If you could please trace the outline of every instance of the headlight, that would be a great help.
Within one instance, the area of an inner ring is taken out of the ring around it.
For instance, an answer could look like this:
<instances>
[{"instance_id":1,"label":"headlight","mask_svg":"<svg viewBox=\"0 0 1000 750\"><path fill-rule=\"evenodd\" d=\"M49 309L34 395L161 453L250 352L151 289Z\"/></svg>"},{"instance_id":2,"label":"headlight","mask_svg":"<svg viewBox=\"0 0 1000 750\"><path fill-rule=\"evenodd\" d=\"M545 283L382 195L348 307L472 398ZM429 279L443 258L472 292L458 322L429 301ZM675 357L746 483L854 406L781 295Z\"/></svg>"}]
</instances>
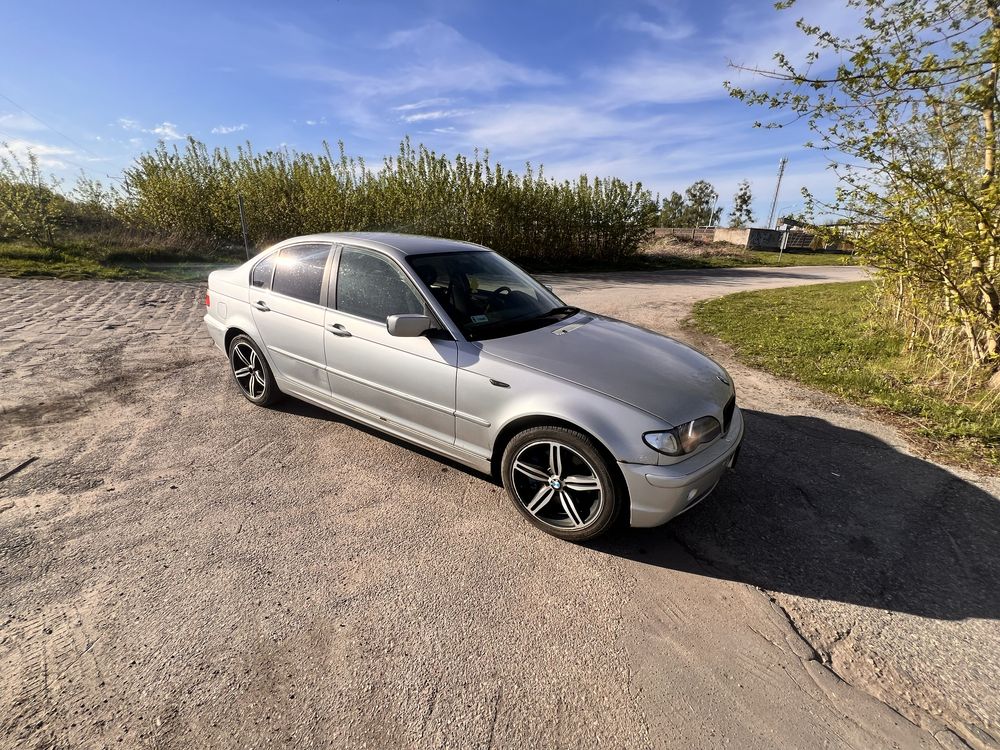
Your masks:
<instances>
[{"instance_id":1,"label":"headlight","mask_svg":"<svg viewBox=\"0 0 1000 750\"><path fill-rule=\"evenodd\" d=\"M683 455L693 452L700 444L710 442L720 435L722 431L719 421L712 416L706 416L674 428L671 430L645 433L642 438L646 444L658 452L668 455L675 456Z\"/></svg>"}]
</instances>

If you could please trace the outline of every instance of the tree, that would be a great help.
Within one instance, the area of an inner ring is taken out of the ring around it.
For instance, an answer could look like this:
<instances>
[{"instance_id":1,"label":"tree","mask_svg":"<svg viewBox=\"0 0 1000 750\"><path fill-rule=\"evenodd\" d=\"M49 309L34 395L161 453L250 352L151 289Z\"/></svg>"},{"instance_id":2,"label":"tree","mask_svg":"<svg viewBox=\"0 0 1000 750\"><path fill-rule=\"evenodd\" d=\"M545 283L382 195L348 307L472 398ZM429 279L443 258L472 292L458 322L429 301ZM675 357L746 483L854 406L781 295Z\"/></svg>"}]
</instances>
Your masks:
<instances>
[{"instance_id":1,"label":"tree","mask_svg":"<svg viewBox=\"0 0 1000 750\"><path fill-rule=\"evenodd\" d=\"M692 226L703 225L715 225L721 216L723 208L717 207L718 193L710 183L704 180L698 180L685 190L687 209L687 224Z\"/></svg>"},{"instance_id":2,"label":"tree","mask_svg":"<svg viewBox=\"0 0 1000 750\"><path fill-rule=\"evenodd\" d=\"M936 346L962 336L969 358L994 370L1000 369L1000 193L997 177L998 74L1000 70L1000 14L997 0L848 0L847 5L862 14L861 32L844 37L799 20L798 26L810 39L814 49L797 63L778 52L773 70L751 69L773 83L761 91L727 85L732 95L748 103L793 114L793 120L805 120L819 139L817 146L830 154L842 185L828 208L846 215L853 224L854 241L867 261L879 268L896 300L900 321L909 320L911 336L921 335ZM793 6L794 0L777 4L779 11Z\"/></svg>"},{"instance_id":3,"label":"tree","mask_svg":"<svg viewBox=\"0 0 1000 750\"><path fill-rule=\"evenodd\" d=\"M734 198L733 207L730 214L730 227L739 228L745 227L751 225L754 221L754 216L752 210L752 195L750 185L747 180L743 180L738 186Z\"/></svg>"},{"instance_id":4,"label":"tree","mask_svg":"<svg viewBox=\"0 0 1000 750\"><path fill-rule=\"evenodd\" d=\"M687 188L683 196L674 190L668 199L663 200L660 215L660 226L671 227L685 227L716 224L721 216L723 209L717 206L718 194L714 187L706 181L698 180Z\"/></svg>"},{"instance_id":5,"label":"tree","mask_svg":"<svg viewBox=\"0 0 1000 750\"><path fill-rule=\"evenodd\" d=\"M670 227L679 227L684 226L686 209L683 196L675 191L673 191L668 199L663 199L660 214L659 226Z\"/></svg>"},{"instance_id":6,"label":"tree","mask_svg":"<svg viewBox=\"0 0 1000 750\"><path fill-rule=\"evenodd\" d=\"M29 151L24 159L20 158L8 144L0 142L0 148L5 153L0 153L0 236L22 237L42 246L52 247L55 231L63 216L66 201L57 191L60 183L54 178L43 173L36 155Z\"/></svg>"}]
</instances>

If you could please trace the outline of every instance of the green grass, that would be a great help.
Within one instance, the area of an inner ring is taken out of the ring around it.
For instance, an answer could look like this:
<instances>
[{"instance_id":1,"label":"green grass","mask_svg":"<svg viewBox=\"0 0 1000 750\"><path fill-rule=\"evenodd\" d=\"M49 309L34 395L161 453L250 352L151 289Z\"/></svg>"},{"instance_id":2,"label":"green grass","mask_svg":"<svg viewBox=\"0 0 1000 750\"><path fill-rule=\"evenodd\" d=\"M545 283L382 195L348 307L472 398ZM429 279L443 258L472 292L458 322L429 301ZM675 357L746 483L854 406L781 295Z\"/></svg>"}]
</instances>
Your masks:
<instances>
[{"instance_id":1,"label":"green grass","mask_svg":"<svg viewBox=\"0 0 1000 750\"><path fill-rule=\"evenodd\" d=\"M116 243L102 243L79 237L69 239L55 249L42 248L22 241L0 241L0 276L19 277L35 276L68 279L101 279L118 280L135 279L189 281L203 280L212 268L241 263L242 257L225 258L214 262L205 262L198 258L188 261L171 262L173 251L166 249L132 247ZM720 252L716 249L702 253L700 249L674 253L669 252L639 253L616 263L598 262L521 261L522 265L530 271L538 273L571 273L726 268L761 266L840 265L852 262L853 256L841 253L785 252L779 259L777 251L745 251L735 248L732 253Z\"/></svg>"},{"instance_id":2,"label":"green grass","mask_svg":"<svg viewBox=\"0 0 1000 750\"><path fill-rule=\"evenodd\" d=\"M239 258L211 263L189 261L161 262L160 256L140 251L129 251L113 247L96 248L74 243L51 249L16 241L0 241L0 276L15 277L42 277L67 279L142 280L177 281L203 281L211 269L241 262Z\"/></svg>"},{"instance_id":3,"label":"green grass","mask_svg":"<svg viewBox=\"0 0 1000 750\"><path fill-rule=\"evenodd\" d=\"M708 256L704 258L689 259L684 257L678 259L682 261L704 261L706 265L699 265L693 267L718 268L764 266L777 267L843 265L857 264L853 255L845 253L799 252L786 251L779 256L779 251L761 250L750 250L742 254Z\"/></svg>"},{"instance_id":4,"label":"green grass","mask_svg":"<svg viewBox=\"0 0 1000 750\"><path fill-rule=\"evenodd\" d=\"M784 252L780 259L778 251L745 251L738 249L731 253L710 253L700 254L685 251L676 253L664 251L637 254L615 263L599 262L590 263L577 261L568 267L566 263L549 261L540 263L527 260L518 260L519 264L533 273L575 273L621 271L645 271L753 267L827 266L856 265L855 257L849 253Z\"/></svg>"},{"instance_id":5,"label":"green grass","mask_svg":"<svg viewBox=\"0 0 1000 750\"><path fill-rule=\"evenodd\" d=\"M831 284L740 293L699 303L695 307L693 319L698 328L729 343L744 362L782 377L787 377L894 416L899 426L934 446L934 455L961 463L1000 467L1000 395L982 385L960 393L949 393L945 382L926 357L905 351L905 338L879 325L870 300L870 281L847 284Z\"/></svg>"}]
</instances>

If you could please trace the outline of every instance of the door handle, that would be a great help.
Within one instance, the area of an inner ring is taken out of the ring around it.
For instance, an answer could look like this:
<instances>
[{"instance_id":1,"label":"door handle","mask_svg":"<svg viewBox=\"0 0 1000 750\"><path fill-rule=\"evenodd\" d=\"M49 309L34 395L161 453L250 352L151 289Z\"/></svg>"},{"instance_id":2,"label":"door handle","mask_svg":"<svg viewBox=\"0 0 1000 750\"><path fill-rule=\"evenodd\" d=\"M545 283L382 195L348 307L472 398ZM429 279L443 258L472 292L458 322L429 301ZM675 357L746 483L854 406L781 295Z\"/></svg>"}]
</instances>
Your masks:
<instances>
[{"instance_id":1,"label":"door handle","mask_svg":"<svg viewBox=\"0 0 1000 750\"><path fill-rule=\"evenodd\" d=\"M352 335L343 325L338 323L339 324L333 324L327 327L327 330L333 334L340 337L351 337Z\"/></svg>"},{"instance_id":2,"label":"door handle","mask_svg":"<svg viewBox=\"0 0 1000 750\"><path fill-rule=\"evenodd\" d=\"M271 310L266 303L260 300L252 304L258 310L262 312L267 312Z\"/></svg>"}]
</instances>

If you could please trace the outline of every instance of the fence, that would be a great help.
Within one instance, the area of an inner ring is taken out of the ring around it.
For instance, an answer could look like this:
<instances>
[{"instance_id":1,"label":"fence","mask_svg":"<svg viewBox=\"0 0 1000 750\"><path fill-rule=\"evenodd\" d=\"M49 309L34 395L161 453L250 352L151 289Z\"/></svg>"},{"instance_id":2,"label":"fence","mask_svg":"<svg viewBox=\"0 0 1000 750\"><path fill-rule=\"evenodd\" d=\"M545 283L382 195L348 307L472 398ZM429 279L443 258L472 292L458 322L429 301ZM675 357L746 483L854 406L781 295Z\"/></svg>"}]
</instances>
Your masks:
<instances>
[{"instance_id":1,"label":"fence","mask_svg":"<svg viewBox=\"0 0 1000 750\"><path fill-rule=\"evenodd\" d=\"M658 227L654 229L655 237L672 236L680 238L703 242L710 242L714 241L714 234L716 230L711 227L666 228Z\"/></svg>"},{"instance_id":2,"label":"fence","mask_svg":"<svg viewBox=\"0 0 1000 750\"><path fill-rule=\"evenodd\" d=\"M656 237L671 236L701 242L725 242L750 249L781 249L782 239L787 234L787 241L784 245L785 249L811 249L815 247L814 242L816 235L810 232L792 229L788 231L754 228L693 227L673 228L659 228L653 230ZM828 249L835 249L837 245L823 245Z\"/></svg>"}]
</instances>

